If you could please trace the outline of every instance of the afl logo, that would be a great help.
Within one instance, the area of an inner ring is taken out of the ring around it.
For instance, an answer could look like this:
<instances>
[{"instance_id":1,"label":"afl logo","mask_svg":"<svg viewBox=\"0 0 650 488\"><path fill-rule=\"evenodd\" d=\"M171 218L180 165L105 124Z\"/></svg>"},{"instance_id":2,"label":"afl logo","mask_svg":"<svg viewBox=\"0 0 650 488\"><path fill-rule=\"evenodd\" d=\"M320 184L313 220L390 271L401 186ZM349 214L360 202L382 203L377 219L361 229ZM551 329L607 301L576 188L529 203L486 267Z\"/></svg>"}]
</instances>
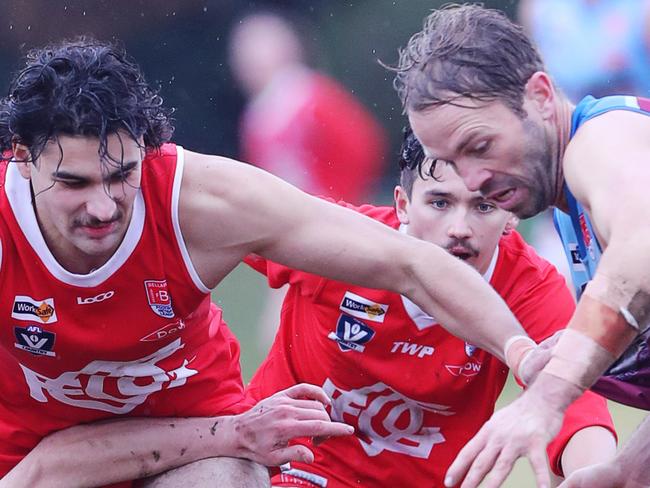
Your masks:
<instances>
[{"instance_id":1,"label":"afl logo","mask_svg":"<svg viewBox=\"0 0 650 488\"><path fill-rule=\"evenodd\" d=\"M111 298L115 294L113 290L107 292L101 293L93 297L81 298L83 297L77 297L77 304L81 305L90 304L101 302Z\"/></svg>"}]
</instances>

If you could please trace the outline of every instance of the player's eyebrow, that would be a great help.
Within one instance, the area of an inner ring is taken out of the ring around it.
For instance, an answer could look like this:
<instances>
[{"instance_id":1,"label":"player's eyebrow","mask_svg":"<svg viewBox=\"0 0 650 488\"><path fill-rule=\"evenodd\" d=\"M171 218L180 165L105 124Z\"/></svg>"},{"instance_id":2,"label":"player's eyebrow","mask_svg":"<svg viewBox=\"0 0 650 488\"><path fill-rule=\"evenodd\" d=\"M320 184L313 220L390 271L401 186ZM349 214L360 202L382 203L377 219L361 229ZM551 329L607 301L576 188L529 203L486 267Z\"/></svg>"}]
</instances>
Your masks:
<instances>
[{"instance_id":1,"label":"player's eyebrow","mask_svg":"<svg viewBox=\"0 0 650 488\"><path fill-rule=\"evenodd\" d=\"M455 195L453 193L440 190L428 190L425 192L425 196L433 197L437 197L451 199L455 199Z\"/></svg>"},{"instance_id":2,"label":"player's eyebrow","mask_svg":"<svg viewBox=\"0 0 650 488\"><path fill-rule=\"evenodd\" d=\"M130 161L122 164L121 167L103 177L104 180L110 180L132 171L139 163L139 161ZM88 181L88 178L64 170L59 168L55 170L52 174L52 178L56 179L65 180L72 180L82 182Z\"/></svg>"}]
</instances>

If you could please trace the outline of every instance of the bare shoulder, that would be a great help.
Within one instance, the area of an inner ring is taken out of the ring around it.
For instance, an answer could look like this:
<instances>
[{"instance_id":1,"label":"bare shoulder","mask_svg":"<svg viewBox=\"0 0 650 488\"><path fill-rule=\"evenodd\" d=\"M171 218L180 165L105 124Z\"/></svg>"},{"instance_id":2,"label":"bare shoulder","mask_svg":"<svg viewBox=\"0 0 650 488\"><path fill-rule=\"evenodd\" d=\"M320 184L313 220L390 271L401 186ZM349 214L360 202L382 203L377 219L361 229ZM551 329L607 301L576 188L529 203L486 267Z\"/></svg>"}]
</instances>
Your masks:
<instances>
[{"instance_id":1,"label":"bare shoulder","mask_svg":"<svg viewBox=\"0 0 650 488\"><path fill-rule=\"evenodd\" d=\"M563 168L567 183L579 200L589 203L598 193L612 190L615 185L636 187L641 181L645 186L650 176L650 165L647 160L650 155L650 116L626 110L616 110L601 115L586 122L578 130L568 145L563 160Z\"/></svg>"},{"instance_id":2,"label":"bare shoulder","mask_svg":"<svg viewBox=\"0 0 650 488\"><path fill-rule=\"evenodd\" d=\"M647 190L647 185L650 180L650 116L630 111L618 110L605 113L588 121L578 130L568 146L564 157L563 164L566 181L575 196L588 210L599 233L607 243L610 239L613 226L645 211L650 203L650 194Z\"/></svg>"},{"instance_id":3,"label":"bare shoulder","mask_svg":"<svg viewBox=\"0 0 650 488\"><path fill-rule=\"evenodd\" d=\"M283 228L291 224L290 216L296 216L305 205L303 193L272 175L251 165L223 157L207 155L186 151L179 201L178 213L181 233L193 264L206 285L214 285L245 256L260 249L269 242L274 241Z\"/></svg>"}]
</instances>

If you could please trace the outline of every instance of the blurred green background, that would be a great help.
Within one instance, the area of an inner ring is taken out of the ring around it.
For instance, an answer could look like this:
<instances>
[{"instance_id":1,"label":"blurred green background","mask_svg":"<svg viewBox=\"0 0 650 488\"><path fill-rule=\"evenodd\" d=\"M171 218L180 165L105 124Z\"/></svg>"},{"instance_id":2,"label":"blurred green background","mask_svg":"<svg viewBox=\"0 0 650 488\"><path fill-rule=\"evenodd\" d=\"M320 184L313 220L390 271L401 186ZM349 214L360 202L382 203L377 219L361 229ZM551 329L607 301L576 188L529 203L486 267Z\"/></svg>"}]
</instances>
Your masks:
<instances>
[{"instance_id":1,"label":"blurred green background","mask_svg":"<svg viewBox=\"0 0 650 488\"><path fill-rule=\"evenodd\" d=\"M226 51L229 32L233 24L246 13L267 8L281 9L299 16L306 22L304 30L313 49L313 65L338 79L373 111L390 136L390 149L383 183L377 190L375 203L389 203L396 172L392 166L404 120L398 100L392 88L392 76L377 61L393 64L397 61L397 51L421 25L426 13L446 2L427 0L366 0L358 1L324 0L249 1L241 0L75 0L63 1L41 0L3 0L0 4L0 69L6 76L0 78L0 93L5 93L10 73L20 65L19 58L31 48L52 41L81 34L89 34L98 38L121 41L141 65L149 81L159 87L167 105L175 107L176 127L175 141L193 150L235 157L239 154L237 127L244 101L228 69ZM247 268L240 267L215 291L214 298L224 309L226 318L242 344L242 366L245 379L249 378L264 356L257 324L265 285L261 278ZM612 409L621 440L625 440L643 415L639 411L614 405ZM534 486L526 463L520 463L506 485L512 488ZM511 18L516 14L517 2L513 0L485 1L485 6L503 9ZM500 402L506 402L518 395L518 388L509 384Z\"/></svg>"}]
</instances>

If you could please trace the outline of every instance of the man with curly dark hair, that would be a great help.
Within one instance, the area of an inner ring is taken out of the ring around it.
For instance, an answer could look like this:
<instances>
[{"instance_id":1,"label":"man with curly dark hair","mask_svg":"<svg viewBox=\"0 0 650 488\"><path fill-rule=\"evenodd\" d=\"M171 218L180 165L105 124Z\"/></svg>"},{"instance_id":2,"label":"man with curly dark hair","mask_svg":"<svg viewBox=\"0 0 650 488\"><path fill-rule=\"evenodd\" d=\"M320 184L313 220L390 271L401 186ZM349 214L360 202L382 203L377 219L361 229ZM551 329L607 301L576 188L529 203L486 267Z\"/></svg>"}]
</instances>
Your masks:
<instances>
[{"instance_id":1,"label":"man with curly dark hair","mask_svg":"<svg viewBox=\"0 0 650 488\"><path fill-rule=\"evenodd\" d=\"M324 437L351 434L351 427L331 421L324 407L330 401L320 388L298 384L246 410L238 361L239 347L210 298L210 291L247 255L253 253L295 268L366 286L389 289L405 295L443 323L453 333L522 371L524 358L537 350L506 306L475 271L436 246L399 233L354 212L307 195L259 169L220 157L193 153L168 142L172 132L169 112L124 51L94 40L80 39L32 51L0 104L0 147L6 162L0 169L0 285L3 289L0 306L8 321L0 338L0 439L0 470L4 486L36 486L44 481L53 486L93 486L165 474L147 482L152 486L195 486L207 483L246 487L268 485L268 476L260 466L240 458L275 466L292 460L313 461L313 453L305 446L287 444L294 437ZM468 294L483 307L469 310L462 305ZM448 274L457 278L443 287L437 286Z\"/></svg>"}]
</instances>

